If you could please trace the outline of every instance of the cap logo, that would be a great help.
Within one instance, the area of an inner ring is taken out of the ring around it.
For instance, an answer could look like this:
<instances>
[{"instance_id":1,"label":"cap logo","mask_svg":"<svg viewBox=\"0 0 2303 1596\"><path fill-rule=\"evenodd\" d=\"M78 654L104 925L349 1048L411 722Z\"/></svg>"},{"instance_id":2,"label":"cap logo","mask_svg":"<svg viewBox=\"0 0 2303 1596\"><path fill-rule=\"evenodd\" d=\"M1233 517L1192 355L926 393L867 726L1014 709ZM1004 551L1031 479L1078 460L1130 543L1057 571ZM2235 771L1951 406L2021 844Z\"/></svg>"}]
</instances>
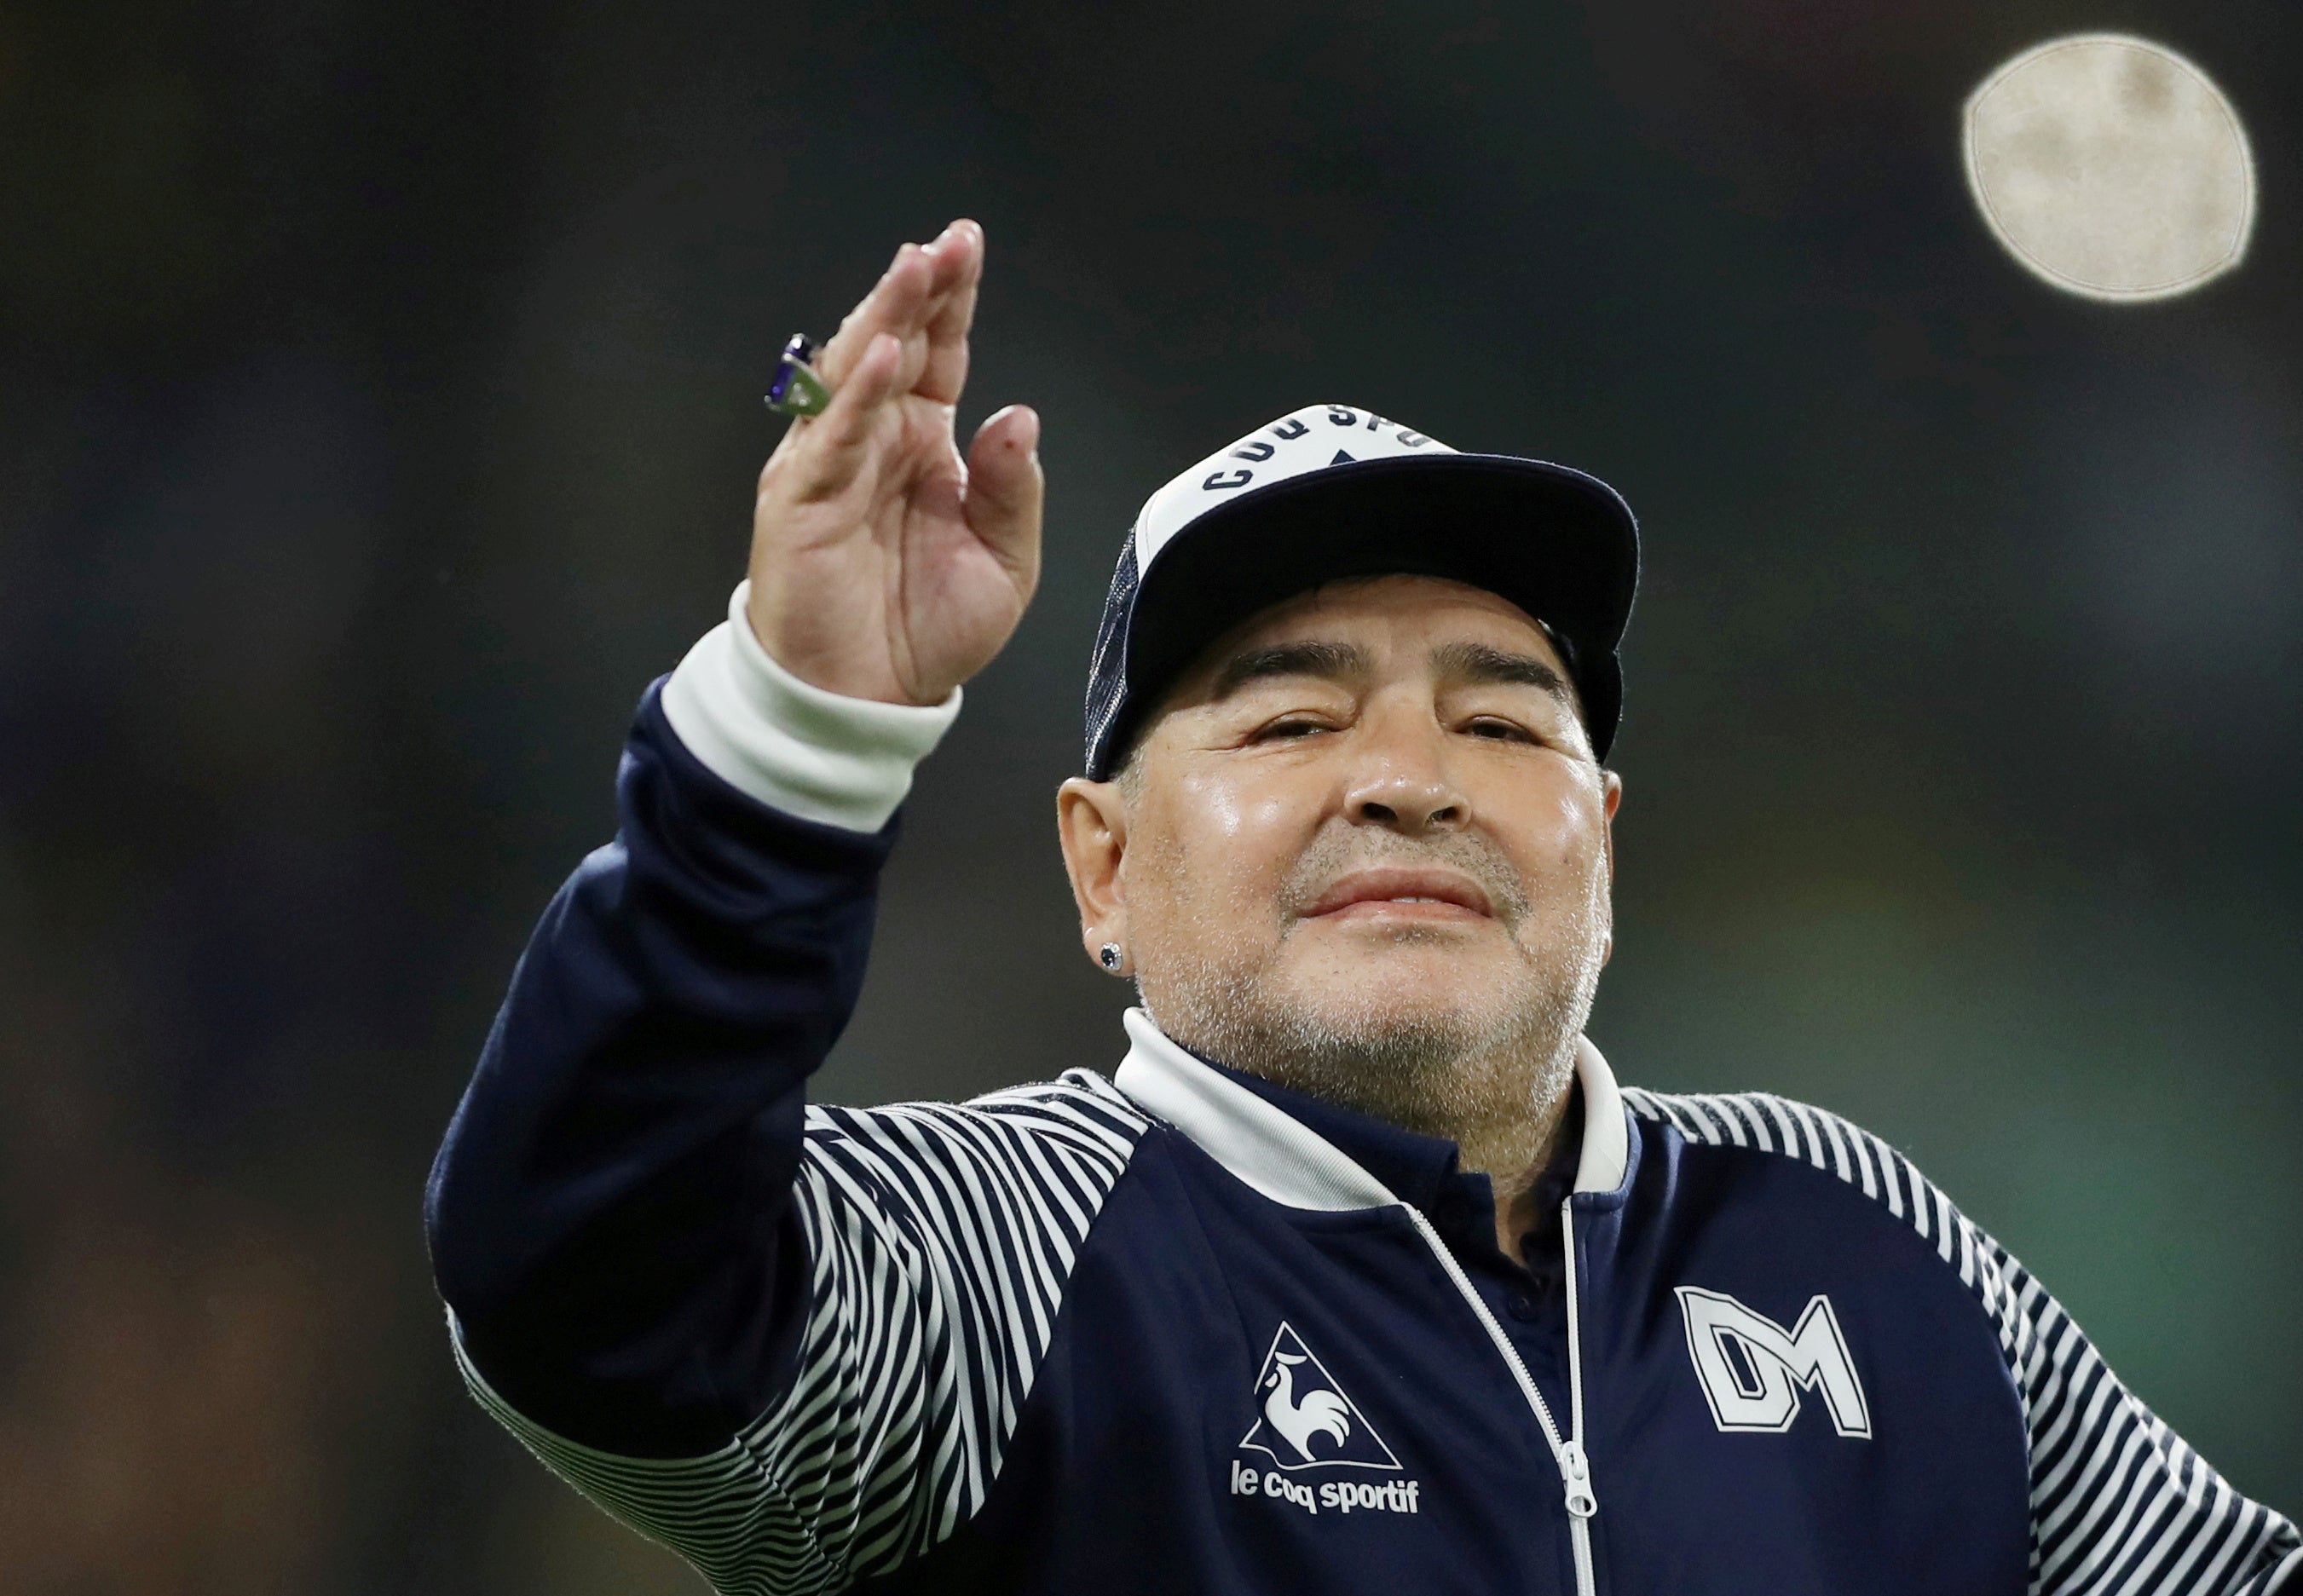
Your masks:
<instances>
[{"instance_id":1,"label":"cap logo","mask_svg":"<svg viewBox=\"0 0 2303 1596\"><path fill-rule=\"evenodd\" d=\"M1303 408L1240 439L1174 478L1147 502L1134 532L1138 563L1145 568L1176 533L1210 508L1243 492L1319 470L1421 452L1455 453L1445 444L1356 406L1324 405Z\"/></svg>"}]
</instances>

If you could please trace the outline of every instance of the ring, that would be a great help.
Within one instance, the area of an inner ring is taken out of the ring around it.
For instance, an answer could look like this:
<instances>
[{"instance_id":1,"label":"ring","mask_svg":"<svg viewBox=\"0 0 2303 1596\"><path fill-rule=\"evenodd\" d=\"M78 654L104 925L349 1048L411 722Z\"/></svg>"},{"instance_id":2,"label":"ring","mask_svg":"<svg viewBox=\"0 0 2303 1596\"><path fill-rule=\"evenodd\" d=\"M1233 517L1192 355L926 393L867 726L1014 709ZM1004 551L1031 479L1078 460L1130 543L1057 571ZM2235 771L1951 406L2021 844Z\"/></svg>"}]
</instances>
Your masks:
<instances>
[{"instance_id":1,"label":"ring","mask_svg":"<svg viewBox=\"0 0 2303 1596\"><path fill-rule=\"evenodd\" d=\"M811 365L819 349L806 334L794 333L786 345L765 397L766 407L775 414L806 416L822 414L830 405L832 392Z\"/></svg>"}]
</instances>

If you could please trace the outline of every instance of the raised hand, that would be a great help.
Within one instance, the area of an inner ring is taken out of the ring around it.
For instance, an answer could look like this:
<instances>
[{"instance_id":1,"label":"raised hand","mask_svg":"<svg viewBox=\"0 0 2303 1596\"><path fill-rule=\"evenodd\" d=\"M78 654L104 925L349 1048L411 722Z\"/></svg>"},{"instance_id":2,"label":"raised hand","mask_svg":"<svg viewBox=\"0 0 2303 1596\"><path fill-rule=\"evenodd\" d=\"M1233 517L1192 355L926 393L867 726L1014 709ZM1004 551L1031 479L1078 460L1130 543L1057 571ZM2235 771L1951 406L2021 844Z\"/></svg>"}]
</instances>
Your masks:
<instances>
[{"instance_id":1,"label":"raised hand","mask_svg":"<svg viewBox=\"0 0 2303 1596\"><path fill-rule=\"evenodd\" d=\"M1010 636L1038 581L1042 479L1037 455L1040 419L1028 407L1008 406L982 424L963 459L955 440L955 409L966 377L969 332L983 264L983 232L974 222L961 220L924 248L908 243L824 349L816 368L835 391L827 411L795 422L761 473L755 514L749 617L757 639L785 668L813 685L842 694L901 703L934 704L990 661Z\"/></svg>"}]
</instances>

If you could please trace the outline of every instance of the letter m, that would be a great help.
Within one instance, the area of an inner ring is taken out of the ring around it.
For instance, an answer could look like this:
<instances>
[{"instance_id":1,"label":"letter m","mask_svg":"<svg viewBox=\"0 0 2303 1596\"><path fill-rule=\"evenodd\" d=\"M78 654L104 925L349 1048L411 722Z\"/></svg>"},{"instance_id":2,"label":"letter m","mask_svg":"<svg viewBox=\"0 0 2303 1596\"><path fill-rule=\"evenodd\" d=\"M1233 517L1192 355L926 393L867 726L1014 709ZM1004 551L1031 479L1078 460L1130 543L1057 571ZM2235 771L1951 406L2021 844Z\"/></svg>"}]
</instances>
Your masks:
<instances>
[{"instance_id":1,"label":"letter m","mask_svg":"<svg viewBox=\"0 0 2303 1596\"><path fill-rule=\"evenodd\" d=\"M1792 1331L1724 1294L1683 1286L1676 1289L1695 1371L1718 1428L1724 1432L1787 1432L1801 1409L1801 1390L1819 1389L1836 1432L1843 1436L1869 1439L1872 1433L1866 1399L1827 1297L1814 1295Z\"/></svg>"}]
</instances>

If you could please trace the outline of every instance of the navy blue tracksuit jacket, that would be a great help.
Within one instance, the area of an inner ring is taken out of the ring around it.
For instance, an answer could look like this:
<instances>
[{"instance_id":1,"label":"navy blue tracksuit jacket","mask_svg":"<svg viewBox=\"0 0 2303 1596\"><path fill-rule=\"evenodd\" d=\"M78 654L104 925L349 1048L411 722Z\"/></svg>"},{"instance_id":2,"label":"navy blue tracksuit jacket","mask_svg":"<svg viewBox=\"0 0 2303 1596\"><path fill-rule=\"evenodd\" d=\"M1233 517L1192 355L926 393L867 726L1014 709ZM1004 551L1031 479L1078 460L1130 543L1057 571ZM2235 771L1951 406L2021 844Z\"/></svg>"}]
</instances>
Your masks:
<instances>
[{"instance_id":1,"label":"navy blue tracksuit jacket","mask_svg":"<svg viewBox=\"0 0 2303 1596\"><path fill-rule=\"evenodd\" d=\"M1620 1088L1587 1045L1548 1219L1516 1264L1496 1247L1487 1179L1458 1171L1455 1150L1201 1061L1132 1012L1124 1063L969 1102L856 1110L806 1105L806 1083L849 1016L867 960L876 876L894 837L780 813L705 766L668 718L661 685L645 700L620 769L620 835L577 869L537 928L434 1169L426 1214L459 1359L478 1399L553 1469L623 1520L687 1555L721 1592L1714 1592L1741 1596L2303 1592L2295 1527L2234 1491L2127 1392L2046 1290L1891 1147L1827 1113L1767 1096L1667 1096Z\"/></svg>"}]
</instances>

